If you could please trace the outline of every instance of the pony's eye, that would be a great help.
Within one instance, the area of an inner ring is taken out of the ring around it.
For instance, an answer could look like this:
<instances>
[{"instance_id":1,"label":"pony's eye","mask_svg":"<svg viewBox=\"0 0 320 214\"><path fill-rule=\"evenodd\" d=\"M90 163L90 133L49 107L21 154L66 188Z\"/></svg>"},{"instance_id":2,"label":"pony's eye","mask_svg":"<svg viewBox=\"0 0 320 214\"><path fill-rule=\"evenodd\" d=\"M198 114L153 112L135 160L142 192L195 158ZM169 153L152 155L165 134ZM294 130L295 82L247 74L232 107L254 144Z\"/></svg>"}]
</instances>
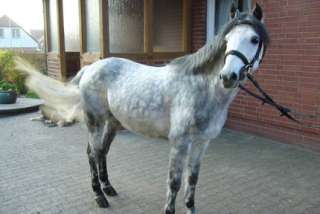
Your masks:
<instances>
[{"instance_id":1,"label":"pony's eye","mask_svg":"<svg viewBox=\"0 0 320 214\"><path fill-rule=\"evenodd\" d=\"M251 43L254 44L258 44L259 42L259 38L256 36L255 36L251 38Z\"/></svg>"}]
</instances>

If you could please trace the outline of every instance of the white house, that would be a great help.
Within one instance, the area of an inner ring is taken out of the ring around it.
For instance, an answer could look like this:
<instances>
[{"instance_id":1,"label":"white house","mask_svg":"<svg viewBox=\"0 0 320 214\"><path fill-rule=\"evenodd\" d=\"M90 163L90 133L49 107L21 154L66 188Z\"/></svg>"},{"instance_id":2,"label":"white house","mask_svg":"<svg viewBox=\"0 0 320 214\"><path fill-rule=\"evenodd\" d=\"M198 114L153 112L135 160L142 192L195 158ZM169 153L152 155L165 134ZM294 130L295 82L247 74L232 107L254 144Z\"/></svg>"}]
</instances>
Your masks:
<instances>
[{"instance_id":1,"label":"white house","mask_svg":"<svg viewBox=\"0 0 320 214\"><path fill-rule=\"evenodd\" d=\"M6 15L3 15L0 19L0 49L15 49L29 51L35 50L39 50L39 45L38 41L20 26L17 24Z\"/></svg>"}]
</instances>

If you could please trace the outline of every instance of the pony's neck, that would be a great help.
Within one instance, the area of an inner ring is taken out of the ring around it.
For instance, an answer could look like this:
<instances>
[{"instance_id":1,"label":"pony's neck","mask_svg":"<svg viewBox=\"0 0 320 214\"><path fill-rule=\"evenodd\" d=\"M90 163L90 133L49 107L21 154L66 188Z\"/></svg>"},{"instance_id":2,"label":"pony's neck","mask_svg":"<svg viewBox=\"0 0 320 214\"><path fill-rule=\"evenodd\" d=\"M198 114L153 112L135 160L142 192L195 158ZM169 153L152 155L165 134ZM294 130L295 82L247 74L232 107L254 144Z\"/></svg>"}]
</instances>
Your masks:
<instances>
[{"instance_id":1,"label":"pony's neck","mask_svg":"<svg viewBox=\"0 0 320 214\"><path fill-rule=\"evenodd\" d=\"M209 43L205 45L195 53L194 52L193 58L196 63L195 64L195 68L193 71L194 74L217 75L218 72L222 67L224 63L224 42L222 42L218 39L215 39L215 41L211 43Z\"/></svg>"}]
</instances>

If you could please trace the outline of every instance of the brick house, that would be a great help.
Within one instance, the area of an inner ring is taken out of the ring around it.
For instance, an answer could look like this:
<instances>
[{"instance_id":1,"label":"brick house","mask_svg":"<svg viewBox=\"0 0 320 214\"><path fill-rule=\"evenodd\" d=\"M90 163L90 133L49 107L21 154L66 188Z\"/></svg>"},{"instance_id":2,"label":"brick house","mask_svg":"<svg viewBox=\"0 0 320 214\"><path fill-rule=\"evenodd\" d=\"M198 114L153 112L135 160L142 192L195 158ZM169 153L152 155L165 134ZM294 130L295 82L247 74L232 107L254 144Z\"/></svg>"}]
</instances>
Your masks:
<instances>
[{"instance_id":1,"label":"brick house","mask_svg":"<svg viewBox=\"0 0 320 214\"><path fill-rule=\"evenodd\" d=\"M265 16L265 22L271 36L271 44L261 68L256 76L263 87L279 102L305 114L320 114L320 75L316 75L320 70L320 12L320 1L316 0L303 1L299 0L174 0L136 0L132 1L120 0L44 0L48 65L49 74L56 78L65 79L73 75L81 65L91 63L101 58L112 56L124 57L150 64L162 64L173 58L195 51L212 39L219 29L228 19L228 13L231 3L235 2L241 10L250 10L256 1L263 6ZM320 129L305 129L279 116L277 112L268 106L264 106L241 92L231 107L227 127L249 132L290 143L300 144L320 150ZM320 124L318 119L304 122Z\"/></svg>"}]
</instances>

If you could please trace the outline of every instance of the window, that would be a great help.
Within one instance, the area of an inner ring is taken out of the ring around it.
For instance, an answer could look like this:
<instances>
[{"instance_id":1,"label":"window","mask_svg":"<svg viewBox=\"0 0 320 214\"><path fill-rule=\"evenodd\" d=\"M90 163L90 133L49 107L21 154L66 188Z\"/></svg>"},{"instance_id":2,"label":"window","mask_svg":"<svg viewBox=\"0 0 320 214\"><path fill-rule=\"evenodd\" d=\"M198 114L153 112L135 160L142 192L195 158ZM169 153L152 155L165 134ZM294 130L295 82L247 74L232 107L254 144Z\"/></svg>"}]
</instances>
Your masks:
<instances>
[{"instance_id":1,"label":"window","mask_svg":"<svg viewBox=\"0 0 320 214\"><path fill-rule=\"evenodd\" d=\"M49 0L49 17L50 35L50 40L49 42L50 46L50 50L48 51L57 52L58 50L58 31L57 14L57 5L56 0Z\"/></svg>"},{"instance_id":2,"label":"window","mask_svg":"<svg viewBox=\"0 0 320 214\"><path fill-rule=\"evenodd\" d=\"M238 7L239 11L248 11L251 7L251 0L207 0L207 6L208 4L207 11L207 41L212 41L214 35L218 33L221 28L229 19L229 12L232 5L233 4Z\"/></svg>"},{"instance_id":3,"label":"window","mask_svg":"<svg viewBox=\"0 0 320 214\"><path fill-rule=\"evenodd\" d=\"M4 29L0 28L0 38L4 38Z\"/></svg>"},{"instance_id":4,"label":"window","mask_svg":"<svg viewBox=\"0 0 320 214\"><path fill-rule=\"evenodd\" d=\"M161 57L166 59L182 55L190 49L190 34L188 30L191 26L189 18L191 17L191 0L110 0L106 1L94 0L85 0L85 3L80 5L85 8L81 8L81 20L83 20L84 31L84 41L80 41L85 45L84 52L88 52L101 53L102 57L111 56L116 56L129 57L143 59L147 58L150 59L154 56ZM100 37L105 35L105 39Z\"/></svg>"},{"instance_id":5,"label":"window","mask_svg":"<svg viewBox=\"0 0 320 214\"><path fill-rule=\"evenodd\" d=\"M187 49L183 43L184 37L186 38L191 35L184 35L183 32L189 32L185 29L190 28L189 24L182 17L190 15L187 11L190 0L108 0L108 17L109 49L110 55L117 54L131 54L139 56L146 56L151 57L154 55L165 53L163 56L170 56L170 53L179 53L183 54Z\"/></svg>"},{"instance_id":6,"label":"window","mask_svg":"<svg viewBox=\"0 0 320 214\"><path fill-rule=\"evenodd\" d=\"M86 48L88 52L99 52L100 48L99 41L100 43L99 17L99 0L86 0L85 2L85 6L86 28L85 26L86 32L86 42L87 46Z\"/></svg>"},{"instance_id":7,"label":"window","mask_svg":"<svg viewBox=\"0 0 320 214\"><path fill-rule=\"evenodd\" d=\"M182 51L182 4L183 4L182 0L156 0L154 2L153 15L154 13L153 38L153 51L157 52L161 52Z\"/></svg>"},{"instance_id":8,"label":"window","mask_svg":"<svg viewBox=\"0 0 320 214\"><path fill-rule=\"evenodd\" d=\"M12 34L12 38L20 38L20 29L11 29Z\"/></svg>"},{"instance_id":9,"label":"window","mask_svg":"<svg viewBox=\"0 0 320 214\"><path fill-rule=\"evenodd\" d=\"M109 20L109 32L110 52L115 53L140 53L144 51L144 0L109 0L108 10Z\"/></svg>"},{"instance_id":10,"label":"window","mask_svg":"<svg viewBox=\"0 0 320 214\"><path fill-rule=\"evenodd\" d=\"M182 22L183 0L153 0L153 8L147 8L151 6L146 4L146 0L108 0L109 42L110 53L143 53L145 49L144 47L146 19L153 19L152 30L147 36L152 37L153 44L152 47L153 52L182 52ZM143 13L149 9L151 9L151 17L147 17L148 15Z\"/></svg>"},{"instance_id":11,"label":"window","mask_svg":"<svg viewBox=\"0 0 320 214\"><path fill-rule=\"evenodd\" d=\"M79 1L77 0L64 0L63 3L63 18L64 22L65 48L66 51L70 51L79 52L80 50L79 26Z\"/></svg>"}]
</instances>

